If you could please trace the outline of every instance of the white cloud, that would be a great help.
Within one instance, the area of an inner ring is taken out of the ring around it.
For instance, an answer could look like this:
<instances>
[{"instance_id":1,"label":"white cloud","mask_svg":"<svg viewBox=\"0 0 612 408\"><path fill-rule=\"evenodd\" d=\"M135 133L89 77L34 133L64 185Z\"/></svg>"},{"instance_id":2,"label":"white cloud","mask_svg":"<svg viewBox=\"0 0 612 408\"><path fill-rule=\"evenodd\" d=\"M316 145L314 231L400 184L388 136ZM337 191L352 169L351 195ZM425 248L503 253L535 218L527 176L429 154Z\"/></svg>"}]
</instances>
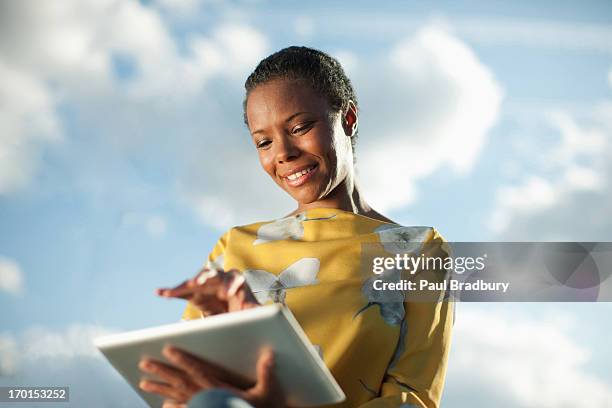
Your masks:
<instances>
[{"instance_id":1,"label":"white cloud","mask_svg":"<svg viewBox=\"0 0 612 408\"><path fill-rule=\"evenodd\" d=\"M38 152L46 144L61 140L61 128L57 117L54 111L53 99L46 87L41 81L4 63L0 59L0 195L8 194L17 190L28 184L35 172L37 166Z\"/></svg>"},{"instance_id":2,"label":"white cloud","mask_svg":"<svg viewBox=\"0 0 612 408\"><path fill-rule=\"evenodd\" d=\"M196 13L205 2L201 0L155 0L154 3L165 12L181 17L187 17Z\"/></svg>"},{"instance_id":3,"label":"white cloud","mask_svg":"<svg viewBox=\"0 0 612 408\"><path fill-rule=\"evenodd\" d=\"M572 191L586 190L597 191L604 189L604 179L602 175L592 169L576 165L572 165L567 168L564 176L565 182Z\"/></svg>"},{"instance_id":4,"label":"white cloud","mask_svg":"<svg viewBox=\"0 0 612 408\"><path fill-rule=\"evenodd\" d=\"M608 54L612 54L612 29L609 24L588 22L557 21L549 19L528 18L524 16L512 17L504 17L492 15L483 15L475 17L448 16L438 19L449 24L460 37L472 44L479 44L500 47L506 46L565 50L588 51ZM350 19L339 19L332 15L321 17L318 24L322 27L330 27L354 38L361 38L365 35L387 37L405 35L421 25L423 18L419 16L411 18L399 13L377 13L377 17L374 21L368 12L354 14ZM332 31L325 31L322 35L330 35Z\"/></svg>"},{"instance_id":5,"label":"white cloud","mask_svg":"<svg viewBox=\"0 0 612 408\"><path fill-rule=\"evenodd\" d=\"M338 60L342 66L346 74L350 77L352 76L351 73L357 70L359 66L359 59L357 55L353 52L349 50L344 49L333 52L329 54Z\"/></svg>"},{"instance_id":6,"label":"white cloud","mask_svg":"<svg viewBox=\"0 0 612 408\"><path fill-rule=\"evenodd\" d=\"M523 171L521 182L511 185L501 185L497 190L496 207L489 218L489 228L504 239L555 239L592 241L609 239L608 227L605 221L611 215L599 203L606 202L612 190L610 176L612 172L609 161L612 148L610 137L612 133L612 103L607 101L592 107L590 117L579 120L568 113L557 111L546 115L547 122L558 133L557 141L549 147L522 146L521 156L533 157L540 166L528 173Z\"/></svg>"},{"instance_id":7,"label":"white cloud","mask_svg":"<svg viewBox=\"0 0 612 408\"><path fill-rule=\"evenodd\" d=\"M416 199L416 182L438 170L447 169L453 174L467 174L475 163L487 139L487 132L496 122L503 93L488 68L481 63L469 47L441 26L431 24L419 30L416 35L401 42L392 49L385 62L357 75L366 94L361 100L370 102L371 106L362 106L361 134L365 135L358 150L358 162L368 199L378 209L385 210L405 206ZM381 95L385 99L379 104Z\"/></svg>"},{"instance_id":8,"label":"white cloud","mask_svg":"<svg viewBox=\"0 0 612 408\"><path fill-rule=\"evenodd\" d=\"M572 50L589 50L608 54L612 54L612 29L609 25L593 23L587 23L565 22L548 20L516 18L488 17L486 18L465 18L453 19L452 23L462 37L471 42L500 46L507 45Z\"/></svg>"},{"instance_id":9,"label":"white cloud","mask_svg":"<svg viewBox=\"0 0 612 408\"><path fill-rule=\"evenodd\" d=\"M4 291L13 294L20 294L23 290L23 274L19 265L15 260L0 256L0 291Z\"/></svg>"},{"instance_id":10,"label":"white cloud","mask_svg":"<svg viewBox=\"0 0 612 408\"><path fill-rule=\"evenodd\" d=\"M164 236L167 230L168 221L165 217L159 214L140 212L128 212L123 214L121 220L121 226L138 226L144 229L151 238L160 238Z\"/></svg>"},{"instance_id":11,"label":"white cloud","mask_svg":"<svg viewBox=\"0 0 612 408\"><path fill-rule=\"evenodd\" d=\"M497 194L497 202L500 203L498 208L491 217L490 224L490 228L497 232L505 230L510 224L512 216L511 212L520 213L530 213L547 209L554 206L559 199L560 191L548 181L540 177L532 176L523 185L513 186L503 186L498 189Z\"/></svg>"},{"instance_id":12,"label":"white cloud","mask_svg":"<svg viewBox=\"0 0 612 408\"><path fill-rule=\"evenodd\" d=\"M21 70L35 74L46 79L60 79L73 84L88 79L96 79L100 82L110 75L110 60L107 51L110 42L115 33L111 27L105 27L109 22L116 23L117 34L126 34L125 42L129 44L133 43L132 39L140 34L135 30L130 33L122 33L123 29L120 15L126 16L129 12L129 2L114 2L110 0L86 3L70 0L58 3L47 3L41 4L35 1L27 1L3 4L0 23L0 54ZM96 88L99 83L91 81L89 88ZM143 29L142 25L133 20L135 28ZM144 34L151 35L151 30L146 30ZM154 36L151 41L159 40L158 36Z\"/></svg>"},{"instance_id":13,"label":"white cloud","mask_svg":"<svg viewBox=\"0 0 612 408\"><path fill-rule=\"evenodd\" d=\"M103 357L93 344L93 339L102 335L109 334L114 331L99 326L74 324L63 330L52 330L43 326L31 326L17 335L6 332L0 336L0 372L4 375L15 375L27 368L45 362L56 360L65 362L72 359L84 358L93 358L98 359Z\"/></svg>"},{"instance_id":14,"label":"white cloud","mask_svg":"<svg viewBox=\"0 0 612 408\"><path fill-rule=\"evenodd\" d=\"M177 162L199 142L230 131L218 118L228 114L215 95L230 92L223 85L225 81L235 83L232 92L238 89L245 74L267 51L267 39L258 31L245 25L219 23L208 30L209 35L185 34L183 48L179 46L157 8L135 0L87 2L72 0L42 3L31 1L2 3L0 15L0 57L11 64L0 64L0 99L2 103L0 113L0 194L13 192L28 185L36 171L39 152L49 140L62 140L62 124L55 110L58 102L73 109L78 121L72 121L70 127L75 133L65 137L68 166L80 166L72 174L86 192L93 187L120 188L122 180L107 180L114 175L104 163L116 163L118 168L131 167L122 155L130 151L141 155L157 143L166 143L170 134L175 137L165 159L178 158ZM125 75L116 64L119 59L133 72ZM162 231L161 223L155 222L149 230ZM71 140L74 135L79 139L79 146ZM129 185L125 191L138 190ZM196 6L183 3L180 7ZM202 135L203 128L211 131ZM210 84L213 89L204 89Z\"/></svg>"},{"instance_id":15,"label":"white cloud","mask_svg":"<svg viewBox=\"0 0 612 408\"><path fill-rule=\"evenodd\" d=\"M305 16L301 15L296 17L293 25L296 33L299 37L305 38L309 38L314 34L315 30L315 23L312 17Z\"/></svg>"},{"instance_id":16,"label":"white cloud","mask_svg":"<svg viewBox=\"0 0 612 408\"><path fill-rule=\"evenodd\" d=\"M116 180L103 181L110 176L106 165L95 167L96 163L122 161L121 150L143 155L148 146L166 145L169 134L174 138L164 160L175 160L178 190L186 202L208 223L218 226L265 217L278 217L291 209L291 201L259 168L255 152L240 121L240 103L228 107L223 100L241 100L241 83L246 75L268 51L267 39L258 31L244 25L222 24L211 28L208 35L186 35L181 51L156 7L148 7L134 0L115 3L108 0L93 4L71 1L40 6L31 1L11 3L4 14L0 52L11 60L20 72L25 72L40 83L54 83L53 93L57 93L64 103L74 105L83 124L79 130L90 138L100 137L100 145L112 148L79 153L82 158L94 153L97 161L74 160L81 166L75 176L101 179L78 181L86 191L94 186L119 189ZM388 94L385 104L363 108L361 133L365 136L357 153L368 197L381 210L404 206L416 199L416 181L446 167L458 174L469 172L485 142L488 129L496 122L502 92L492 75L465 44L439 26L429 25L392 48L382 61L388 71L382 72L379 64L362 62L358 55L346 51L339 55L347 62L354 83L361 77L366 87L357 87L360 99L375 101ZM134 73L125 77L115 72L113 62L118 56L127 59ZM371 80L372 75L380 79L375 85ZM258 203L273 202L264 208ZM23 22L19 25L11 24L16 19Z\"/></svg>"},{"instance_id":17,"label":"white cloud","mask_svg":"<svg viewBox=\"0 0 612 408\"><path fill-rule=\"evenodd\" d=\"M17 386L47 385L52 386L68 386L70 390L70 406L105 407L126 407L143 406L144 402L138 396L102 356L93 344L93 339L101 335L109 334L113 331L94 325L74 324L62 329L52 329L41 326L30 327L19 333L0 332L0 378L2 382Z\"/></svg>"},{"instance_id":18,"label":"white cloud","mask_svg":"<svg viewBox=\"0 0 612 408\"><path fill-rule=\"evenodd\" d=\"M26 362L49 358L58 358L62 359L83 357L100 358L100 354L93 344L93 339L102 335L108 334L113 331L102 327L90 325L75 324L68 327L63 331L56 331L40 326L29 327L20 338L20 353L22 353L22 357Z\"/></svg>"},{"instance_id":19,"label":"white cloud","mask_svg":"<svg viewBox=\"0 0 612 408\"><path fill-rule=\"evenodd\" d=\"M181 196L184 202L195 210L200 220L221 230L227 229L231 226L251 223L255 220L274 219L287 214L295 207L291 198L275 184L261 168L256 156L256 152L245 133L243 140L235 142L223 148L224 155L212 160L202 159L189 166L190 173L184 179L183 184L179 187ZM222 165L224 170L219 170Z\"/></svg>"},{"instance_id":20,"label":"white cloud","mask_svg":"<svg viewBox=\"0 0 612 408\"><path fill-rule=\"evenodd\" d=\"M0 15L0 58L6 62L0 66L0 97L2 101L0 109L0 156L0 192L10 192L27 185L36 169L38 151L44 142L61 139L61 123L55 112L55 102L71 103L77 95L81 101L91 95L107 95L112 83L112 53L122 51L131 52L143 61L148 56L168 54L169 41L154 14L134 1L115 2L108 0L86 3L75 1L53 3L30 1L3 3ZM147 61L149 66L158 66L157 61Z\"/></svg>"},{"instance_id":21,"label":"white cloud","mask_svg":"<svg viewBox=\"0 0 612 408\"><path fill-rule=\"evenodd\" d=\"M187 204L194 208L198 217L204 222L221 230L226 229L230 226L240 224L238 216L228 204L232 201L230 199L224 200L221 198L213 196L209 194L200 194L191 192L185 194L185 200Z\"/></svg>"},{"instance_id":22,"label":"white cloud","mask_svg":"<svg viewBox=\"0 0 612 408\"><path fill-rule=\"evenodd\" d=\"M92 97L105 98L104 102L122 95L137 99L140 103L163 96L179 98L193 96L199 92L211 75L229 75L250 68L265 51L267 44L265 37L255 30L243 25L220 23L210 29L210 36L195 34L186 35L187 50L180 52L178 43L161 17L158 9L146 6L135 0L84 2L69 0L58 3L40 3L31 0L4 4L0 19L0 54L20 72L29 72L40 80L51 80L60 94L77 98ZM135 74L129 79L117 77L113 61L118 57L124 57L132 63Z\"/></svg>"},{"instance_id":23,"label":"white cloud","mask_svg":"<svg viewBox=\"0 0 612 408\"><path fill-rule=\"evenodd\" d=\"M0 378L4 376L9 376L13 375L16 371L17 365L17 358L18 354L17 351L18 347L16 342L14 338L8 334L0 334Z\"/></svg>"},{"instance_id":24,"label":"white cloud","mask_svg":"<svg viewBox=\"0 0 612 408\"><path fill-rule=\"evenodd\" d=\"M510 188L510 187L499 189L500 200L509 206L524 211L545 209L550 207L558 200L557 195L557 191L544 179L537 177L533 177L526 181L526 185L516 188Z\"/></svg>"},{"instance_id":25,"label":"white cloud","mask_svg":"<svg viewBox=\"0 0 612 408\"><path fill-rule=\"evenodd\" d=\"M260 32L250 27L231 24L218 27L214 32L211 39L218 52L223 58L223 62L219 67L219 72L235 74L242 74L243 71L252 69L266 54L268 47L267 40Z\"/></svg>"},{"instance_id":26,"label":"white cloud","mask_svg":"<svg viewBox=\"0 0 612 408\"><path fill-rule=\"evenodd\" d=\"M608 141L606 130L599 127L594 127L580 126L573 117L566 113L565 112L551 112L548 116L548 120L553 127L557 129L561 137L559 145L548 154L544 155L549 165L566 165L573 162L582 156L591 157L599 155L607 146Z\"/></svg>"},{"instance_id":27,"label":"white cloud","mask_svg":"<svg viewBox=\"0 0 612 408\"><path fill-rule=\"evenodd\" d=\"M530 18L523 15L512 17L505 17L498 15L460 16L456 13L441 17L432 13L428 14L436 16L437 21L442 21L452 26L457 35L471 44L486 45L498 47L520 47L593 52L608 54L612 54L612 26L602 22L576 22L564 19L566 21L541 18ZM409 34L423 25L423 14L410 16L405 13L377 11L375 20L369 10L354 10L348 18L338 18L337 14L329 13L317 16L317 33L323 37L335 35L339 32L352 41L361 41L365 37L392 38ZM287 19L292 18L290 13L282 16Z\"/></svg>"},{"instance_id":28,"label":"white cloud","mask_svg":"<svg viewBox=\"0 0 612 408\"><path fill-rule=\"evenodd\" d=\"M167 227L167 222L165 218L157 215L153 215L147 219L146 227L149 234L152 236L157 238L162 236L165 234Z\"/></svg>"},{"instance_id":29,"label":"white cloud","mask_svg":"<svg viewBox=\"0 0 612 408\"><path fill-rule=\"evenodd\" d=\"M487 402L486 406L507 406L548 408L565 407L607 407L612 399L612 387L603 380L588 372L585 367L594 357L590 351L569 336L576 323L566 316L562 320L553 316L537 319L525 312L501 313L485 309L479 305L460 304L453 335L453 345L448 375L453 390L466 389L477 394L490 396L495 400ZM473 393L471 398L482 402L482 398L475 398Z\"/></svg>"}]
</instances>

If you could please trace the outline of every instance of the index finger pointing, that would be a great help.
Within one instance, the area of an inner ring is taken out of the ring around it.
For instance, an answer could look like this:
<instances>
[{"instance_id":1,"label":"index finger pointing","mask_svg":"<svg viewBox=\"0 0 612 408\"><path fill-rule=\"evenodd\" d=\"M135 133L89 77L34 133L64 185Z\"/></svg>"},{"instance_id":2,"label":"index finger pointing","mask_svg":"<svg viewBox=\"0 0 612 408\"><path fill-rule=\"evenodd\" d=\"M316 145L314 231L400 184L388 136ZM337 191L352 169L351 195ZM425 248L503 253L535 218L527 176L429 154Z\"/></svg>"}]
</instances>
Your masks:
<instances>
[{"instance_id":1,"label":"index finger pointing","mask_svg":"<svg viewBox=\"0 0 612 408\"><path fill-rule=\"evenodd\" d=\"M195 291L202 292L203 287L205 293L215 293L216 287L207 287L206 284L212 284L219 282L220 271L214 269L204 268L194 277L173 288L161 288L156 291L160 296L169 297L177 297L186 299L192 296Z\"/></svg>"},{"instance_id":2,"label":"index finger pointing","mask_svg":"<svg viewBox=\"0 0 612 408\"><path fill-rule=\"evenodd\" d=\"M174 293L182 291L190 287L193 287L193 282L192 284L193 279L189 279L178 285L173 288L160 288L156 289L156 293L160 296L166 296L164 297L172 296L175 294Z\"/></svg>"}]
</instances>

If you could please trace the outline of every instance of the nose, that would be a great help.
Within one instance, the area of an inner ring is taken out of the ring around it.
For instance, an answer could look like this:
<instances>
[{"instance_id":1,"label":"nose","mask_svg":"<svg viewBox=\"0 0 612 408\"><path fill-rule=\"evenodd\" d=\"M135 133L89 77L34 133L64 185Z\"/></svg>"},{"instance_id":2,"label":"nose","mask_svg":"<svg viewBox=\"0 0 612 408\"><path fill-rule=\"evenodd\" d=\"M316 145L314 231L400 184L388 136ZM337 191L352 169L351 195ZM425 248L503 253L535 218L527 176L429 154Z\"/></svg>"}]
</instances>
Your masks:
<instances>
[{"instance_id":1,"label":"nose","mask_svg":"<svg viewBox=\"0 0 612 408\"><path fill-rule=\"evenodd\" d=\"M294 143L288 135L284 135L280 137L276 144L276 150L275 154L277 163L283 163L291 161L295 159L300 156L300 151L298 147Z\"/></svg>"}]
</instances>

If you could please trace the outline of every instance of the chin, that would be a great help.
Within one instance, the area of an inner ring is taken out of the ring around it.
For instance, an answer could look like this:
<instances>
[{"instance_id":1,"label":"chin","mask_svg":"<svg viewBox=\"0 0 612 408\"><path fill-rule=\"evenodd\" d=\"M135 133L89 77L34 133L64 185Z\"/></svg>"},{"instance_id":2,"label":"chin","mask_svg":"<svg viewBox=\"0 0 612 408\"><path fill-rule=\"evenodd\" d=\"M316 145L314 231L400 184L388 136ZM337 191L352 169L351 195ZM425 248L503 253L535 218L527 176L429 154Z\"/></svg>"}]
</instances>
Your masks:
<instances>
[{"instance_id":1,"label":"chin","mask_svg":"<svg viewBox=\"0 0 612 408\"><path fill-rule=\"evenodd\" d=\"M309 204L319 200L319 195L318 193L311 190L309 191L303 191L293 192L293 194L287 191L291 197L299 203L304 204Z\"/></svg>"},{"instance_id":2,"label":"chin","mask_svg":"<svg viewBox=\"0 0 612 408\"><path fill-rule=\"evenodd\" d=\"M311 195L295 194L297 195L292 195L292 198L296 201L301 204L309 204L316 201L318 197Z\"/></svg>"},{"instance_id":3,"label":"chin","mask_svg":"<svg viewBox=\"0 0 612 408\"><path fill-rule=\"evenodd\" d=\"M313 180L314 182L309 183L300 187L292 189L288 188L284 185L283 181L277 181L277 185L284 191L294 199L297 203L302 204L309 204L318 201L322 198L321 195L324 194L325 186L321 184L318 180Z\"/></svg>"}]
</instances>

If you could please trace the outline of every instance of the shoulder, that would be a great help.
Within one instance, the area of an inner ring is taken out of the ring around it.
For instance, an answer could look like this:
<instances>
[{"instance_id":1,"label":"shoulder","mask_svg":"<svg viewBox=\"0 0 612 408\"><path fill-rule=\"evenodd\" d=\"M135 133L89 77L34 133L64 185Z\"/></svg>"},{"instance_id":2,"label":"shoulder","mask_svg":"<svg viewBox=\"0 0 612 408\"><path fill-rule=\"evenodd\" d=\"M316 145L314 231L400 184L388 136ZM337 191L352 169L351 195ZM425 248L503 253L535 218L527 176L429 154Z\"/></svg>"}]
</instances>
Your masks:
<instances>
[{"instance_id":1,"label":"shoulder","mask_svg":"<svg viewBox=\"0 0 612 408\"><path fill-rule=\"evenodd\" d=\"M382 238L408 240L419 240L422 242L437 240L445 242L447 241L445 239L436 227L428 226L416 226L402 225L395 223L385 223L376 228L375 232L379 234Z\"/></svg>"},{"instance_id":2,"label":"shoulder","mask_svg":"<svg viewBox=\"0 0 612 408\"><path fill-rule=\"evenodd\" d=\"M388 251L395 252L402 252L408 249L415 250L417 249L425 253L450 254L450 249L446 240L435 227L427 226L407 226L392 224L382 224L375 230L381 243Z\"/></svg>"},{"instance_id":3,"label":"shoulder","mask_svg":"<svg viewBox=\"0 0 612 408\"><path fill-rule=\"evenodd\" d=\"M289 217L274 219L268 220L258 221L247 224L235 225L229 228L221 235L221 239L228 240L230 237L240 233L257 231L260 227L267 224L276 223Z\"/></svg>"},{"instance_id":4,"label":"shoulder","mask_svg":"<svg viewBox=\"0 0 612 408\"><path fill-rule=\"evenodd\" d=\"M255 222L248 224L233 226L224 233L221 239L227 245L243 244L246 242L250 242L254 245L265 242L277 240L294 236L299 229L298 225L303 219L299 216L292 216L276 219Z\"/></svg>"},{"instance_id":5,"label":"shoulder","mask_svg":"<svg viewBox=\"0 0 612 408\"><path fill-rule=\"evenodd\" d=\"M372 209L369 210L371 211L366 212L364 215L372 219L386 223L391 224L399 225L400 224L396 222L376 211Z\"/></svg>"}]
</instances>

